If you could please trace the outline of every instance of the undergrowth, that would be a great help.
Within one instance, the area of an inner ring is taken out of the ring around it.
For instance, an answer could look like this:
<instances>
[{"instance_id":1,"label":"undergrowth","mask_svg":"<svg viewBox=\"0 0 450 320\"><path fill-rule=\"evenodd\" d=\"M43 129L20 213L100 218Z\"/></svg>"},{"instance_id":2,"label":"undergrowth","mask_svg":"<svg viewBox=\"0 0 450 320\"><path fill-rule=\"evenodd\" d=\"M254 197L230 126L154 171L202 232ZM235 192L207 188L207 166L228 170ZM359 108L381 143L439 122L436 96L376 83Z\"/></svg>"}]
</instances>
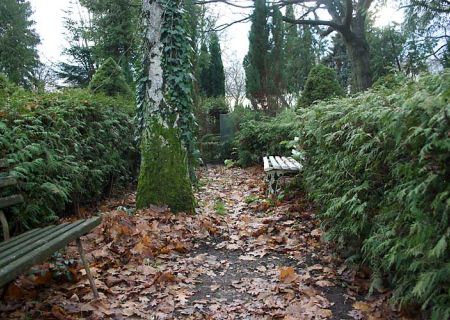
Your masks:
<instances>
[{"instance_id":1,"label":"undergrowth","mask_svg":"<svg viewBox=\"0 0 450 320\"><path fill-rule=\"evenodd\" d=\"M393 287L393 301L402 305L420 304L425 313L430 312L433 319L446 319L450 318L450 141L450 70L438 75L426 75L416 81L389 88L381 86L351 98L337 99L317 104L299 111L301 122L300 138L302 151L306 159L303 177L310 195L321 208L320 217L327 232L327 237L340 245L350 258L369 264L373 270L373 290L381 285L383 280L387 280Z\"/></svg>"},{"instance_id":2,"label":"undergrowth","mask_svg":"<svg viewBox=\"0 0 450 320\"><path fill-rule=\"evenodd\" d=\"M55 221L60 214L76 211L80 205L89 203L97 200L110 190L113 185L129 182L136 159L136 154L133 142L132 114L126 111L132 109L126 100L114 99L92 94L86 90L68 90L58 93L34 94L19 89L0 94L0 158L7 158L11 174L19 179L18 191L25 196L25 203L21 206L16 206L8 217L16 231Z\"/></svg>"}]
</instances>

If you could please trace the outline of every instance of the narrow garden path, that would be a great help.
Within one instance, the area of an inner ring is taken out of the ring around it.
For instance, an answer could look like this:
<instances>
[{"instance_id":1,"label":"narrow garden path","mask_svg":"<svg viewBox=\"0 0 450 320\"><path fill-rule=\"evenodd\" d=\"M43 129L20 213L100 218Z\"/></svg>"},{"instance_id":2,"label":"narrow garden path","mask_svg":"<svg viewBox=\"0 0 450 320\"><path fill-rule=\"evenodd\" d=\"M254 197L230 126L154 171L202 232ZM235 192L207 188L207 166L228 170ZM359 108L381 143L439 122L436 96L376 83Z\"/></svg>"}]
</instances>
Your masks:
<instances>
[{"instance_id":1,"label":"narrow garden path","mask_svg":"<svg viewBox=\"0 0 450 320\"><path fill-rule=\"evenodd\" d=\"M31 275L23 276L7 288L0 306L0 319L18 319L26 317L33 319L294 319L398 319L386 303L389 293L377 293L375 298L365 298L368 288L367 273L354 271L332 255L332 250L321 240L322 235L314 216L314 210L300 193L289 194L282 202L275 203L264 196L265 186L261 168L240 169L219 166L202 169L199 174L201 187L197 193L199 207L197 215L173 214L162 208L152 208L133 214L134 194L120 200L108 201L99 208L105 215L101 226L83 239L101 299L93 301L86 277L73 262L77 257L75 246L70 246L65 255L58 257L51 263L37 267Z\"/></svg>"}]
</instances>

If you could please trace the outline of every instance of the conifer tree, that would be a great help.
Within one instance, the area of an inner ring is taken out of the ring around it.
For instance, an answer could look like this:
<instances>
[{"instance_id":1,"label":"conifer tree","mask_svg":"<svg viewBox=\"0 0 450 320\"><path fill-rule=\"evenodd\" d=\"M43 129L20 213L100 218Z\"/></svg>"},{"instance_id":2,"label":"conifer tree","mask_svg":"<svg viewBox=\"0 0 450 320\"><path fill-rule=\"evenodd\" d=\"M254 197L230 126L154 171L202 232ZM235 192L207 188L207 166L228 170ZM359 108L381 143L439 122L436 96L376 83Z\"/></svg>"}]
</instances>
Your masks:
<instances>
[{"instance_id":1,"label":"conifer tree","mask_svg":"<svg viewBox=\"0 0 450 320\"><path fill-rule=\"evenodd\" d=\"M246 75L246 94L255 109L259 106L263 109L267 110L268 106L267 101L267 53L269 46L269 29L267 23L268 10L265 0L254 0L254 11L251 18L252 23L249 35L249 50L244 62L244 66Z\"/></svg>"},{"instance_id":2,"label":"conifer tree","mask_svg":"<svg viewBox=\"0 0 450 320\"><path fill-rule=\"evenodd\" d=\"M9 80L14 83L29 87L32 85L35 79L34 75L36 68L40 65L37 49L40 40L33 27L34 22L31 20L32 12L29 1L7 0L0 0L0 72L6 74Z\"/></svg>"},{"instance_id":3,"label":"conifer tree","mask_svg":"<svg viewBox=\"0 0 450 320\"><path fill-rule=\"evenodd\" d=\"M204 96L208 96L208 95L211 90L211 85L209 67L211 58L207 47L205 43L201 44L200 53L198 60L199 76L199 85L200 93Z\"/></svg>"},{"instance_id":4,"label":"conifer tree","mask_svg":"<svg viewBox=\"0 0 450 320\"><path fill-rule=\"evenodd\" d=\"M96 72L93 77L93 78L89 84L89 89L95 92L101 92L107 95L112 96L119 95L131 97L132 94L130 88L127 83L124 75L119 65L115 62L113 58L108 58L100 67Z\"/></svg>"},{"instance_id":5,"label":"conifer tree","mask_svg":"<svg viewBox=\"0 0 450 320\"><path fill-rule=\"evenodd\" d=\"M223 64L221 54L221 50L220 46L219 39L215 32L211 34L209 46L209 52L210 58L208 71L209 75L209 79L210 85L209 92L207 92L207 96L212 97L225 96L225 76Z\"/></svg>"},{"instance_id":6,"label":"conifer tree","mask_svg":"<svg viewBox=\"0 0 450 320\"><path fill-rule=\"evenodd\" d=\"M285 74L284 63L285 59L284 52L284 35L282 15L278 7L274 7L271 13L271 19L272 21L270 25L271 35L270 51L268 55L271 62L267 64L268 72L268 92L267 92L269 99L271 112L274 112L280 108L282 104L284 104L283 94L285 90Z\"/></svg>"}]
</instances>

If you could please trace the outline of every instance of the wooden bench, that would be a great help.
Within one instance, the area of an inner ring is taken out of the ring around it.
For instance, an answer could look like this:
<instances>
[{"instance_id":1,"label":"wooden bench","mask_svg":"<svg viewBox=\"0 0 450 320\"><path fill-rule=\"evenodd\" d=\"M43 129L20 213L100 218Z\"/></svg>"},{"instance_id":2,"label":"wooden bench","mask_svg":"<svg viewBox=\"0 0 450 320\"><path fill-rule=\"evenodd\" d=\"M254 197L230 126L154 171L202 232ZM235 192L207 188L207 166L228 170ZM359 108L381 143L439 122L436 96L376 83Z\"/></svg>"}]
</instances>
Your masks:
<instances>
[{"instance_id":1,"label":"wooden bench","mask_svg":"<svg viewBox=\"0 0 450 320\"><path fill-rule=\"evenodd\" d=\"M291 157L267 156L268 157L263 157L264 169L269 186L268 193L273 194L278 192L278 179L282 176L292 174L297 174L302 169L302 165L297 161Z\"/></svg>"},{"instance_id":2,"label":"wooden bench","mask_svg":"<svg viewBox=\"0 0 450 320\"><path fill-rule=\"evenodd\" d=\"M14 237L10 238L9 231L9 227L3 209L22 203L24 200L21 195L15 194L12 195L0 197L0 219L2 226L4 241L0 243L0 288L7 284L32 266L43 262L49 258L53 253L63 248L70 242L75 240L78 248L79 253L95 298L99 296L86 259L84 253L80 238L101 223L101 217L79 220L72 223L66 223L34 229ZM0 191L4 194L6 188L14 187L17 183L16 179L8 175L8 172L1 172L0 179ZM4 169L8 166L5 160L0 159L0 170Z\"/></svg>"}]
</instances>

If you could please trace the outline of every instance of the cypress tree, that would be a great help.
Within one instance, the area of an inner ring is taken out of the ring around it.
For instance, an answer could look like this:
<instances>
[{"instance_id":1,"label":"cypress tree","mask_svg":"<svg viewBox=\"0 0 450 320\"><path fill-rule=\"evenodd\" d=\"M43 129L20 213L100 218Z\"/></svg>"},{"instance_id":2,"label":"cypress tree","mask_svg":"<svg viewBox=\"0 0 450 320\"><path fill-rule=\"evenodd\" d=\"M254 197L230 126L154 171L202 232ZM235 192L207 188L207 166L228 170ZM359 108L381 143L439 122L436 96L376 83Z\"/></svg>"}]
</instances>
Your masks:
<instances>
[{"instance_id":1,"label":"cypress tree","mask_svg":"<svg viewBox=\"0 0 450 320\"><path fill-rule=\"evenodd\" d=\"M267 54L269 46L269 29L267 23L268 9L267 9L265 0L254 0L254 4L255 8L251 18L252 23L249 35L249 50L244 63L246 78L246 93L254 108L260 106L264 109L267 109L267 63Z\"/></svg>"},{"instance_id":2,"label":"cypress tree","mask_svg":"<svg viewBox=\"0 0 450 320\"><path fill-rule=\"evenodd\" d=\"M208 96L211 91L211 85L209 67L211 58L207 47L205 43L204 42L201 46L200 53L198 61L199 67L199 81L200 93L204 96Z\"/></svg>"},{"instance_id":3,"label":"cypress tree","mask_svg":"<svg viewBox=\"0 0 450 320\"><path fill-rule=\"evenodd\" d=\"M278 7L274 7L271 13L272 22L270 26L272 36L270 46L270 52L268 56L271 62L267 64L268 70L268 93L270 111L273 112L280 108L282 97L285 87L284 53L283 46L284 48L284 35L282 15Z\"/></svg>"},{"instance_id":4,"label":"cypress tree","mask_svg":"<svg viewBox=\"0 0 450 320\"><path fill-rule=\"evenodd\" d=\"M210 59L209 68L209 72L210 90L206 96L212 97L225 96L225 76L223 64L221 54L221 50L220 46L219 39L216 33L212 33L210 40L209 49Z\"/></svg>"},{"instance_id":5,"label":"cypress tree","mask_svg":"<svg viewBox=\"0 0 450 320\"><path fill-rule=\"evenodd\" d=\"M313 37L309 26L299 26L295 24L286 23L285 26L286 30L285 43L285 65L286 92L293 94L297 94L303 89L309 73L315 61L315 57L313 47ZM288 5L286 8L286 17L290 19L295 19L293 5Z\"/></svg>"}]
</instances>

